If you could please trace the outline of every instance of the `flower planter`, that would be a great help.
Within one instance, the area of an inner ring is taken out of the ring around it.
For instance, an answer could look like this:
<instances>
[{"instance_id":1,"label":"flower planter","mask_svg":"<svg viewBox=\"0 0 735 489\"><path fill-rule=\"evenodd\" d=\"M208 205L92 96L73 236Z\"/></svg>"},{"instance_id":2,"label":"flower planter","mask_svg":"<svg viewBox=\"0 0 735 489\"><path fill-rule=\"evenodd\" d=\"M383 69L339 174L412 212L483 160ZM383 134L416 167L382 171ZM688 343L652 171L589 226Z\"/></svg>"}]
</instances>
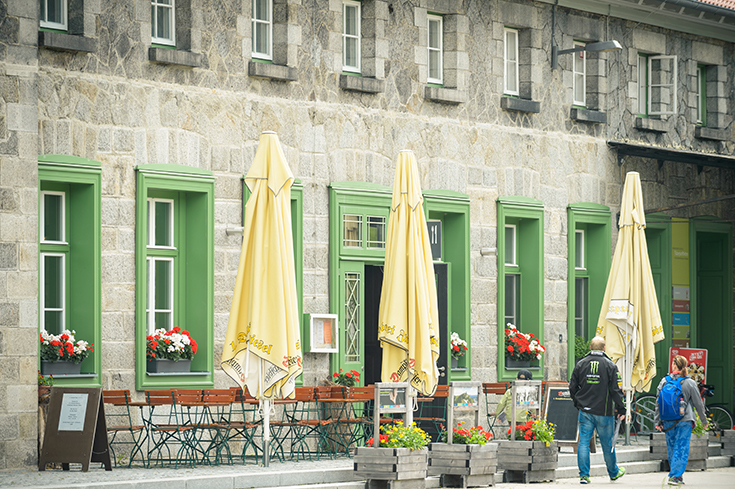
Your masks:
<instances>
[{"instance_id":1,"label":"flower planter","mask_svg":"<svg viewBox=\"0 0 735 489\"><path fill-rule=\"evenodd\" d=\"M429 448L429 458L428 475L440 475L440 487L482 487L494 485L494 476L497 466L497 453L498 447L497 443L489 443L484 445L472 444L460 444L430 443Z\"/></svg>"},{"instance_id":2,"label":"flower planter","mask_svg":"<svg viewBox=\"0 0 735 489\"><path fill-rule=\"evenodd\" d=\"M183 373L191 371L191 360L177 360L177 361L165 359L147 359L146 371L149 373Z\"/></svg>"},{"instance_id":3,"label":"flower planter","mask_svg":"<svg viewBox=\"0 0 735 489\"><path fill-rule=\"evenodd\" d=\"M707 463L709 440L709 434L707 433L699 437L692 433L690 443L689 456L686 471L698 471L707 469ZM668 455L666 442L665 433L653 433L649 435L650 437L650 456L652 460L661 460L661 471L669 471Z\"/></svg>"},{"instance_id":4,"label":"flower planter","mask_svg":"<svg viewBox=\"0 0 735 489\"><path fill-rule=\"evenodd\" d=\"M61 361L62 362L51 362L41 361L41 372L43 376L53 375L55 376L60 375L77 375L81 373L81 363L77 363Z\"/></svg>"},{"instance_id":5,"label":"flower planter","mask_svg":"<svg viewBox=\"0 0 735 489\"><path fill-rule=\"evenodd\" d=\"M726 456L735 456L735 430L729 429L731 430L722 430L720 435L721 447L721 455Z\"/></svg>"},{"instance_id":6,"label":"flower planter","mask_svg":"<svg viewBox=\"0 0 735 489\"><path fill-rule=\"evenodd\" d=\"M367 480L366 488L396 489L400 488L421 489L425 488L425 480L427 475L428 457L428 450L411 450L407 448L391 448L357 447L354 459L354 472L356 476Z\"/></svg>"},{"instance_id":7,"label":"flower planter","mask_svg":"<svg viewBox=\"0 0 735 489\"><path fill-rule=\"evenodd\" d=\"M544 442L536 441L508 441L498 442L498 469L504 471L503 482L520 482L525 483L547 481L555 481L555 474L558 464L558 443L552 442L548 447Z\"/></svg>"},{"instance_id":8,"label":"flower planter","mask_svg":"<svg viewBox=\"0 0 735 489\"><path fill-rule=\"evenodd\" d=\"M513 368L517 369L530 368L538 367L538 360L515 360L505 356L505 368Z\"/></svg>"},{"instance_id":9,"label":"flower planter","mask_svg":"<svg viewBox=\"0 0 735 489\"><path fill-rule=\"evenodd\" d=\"M459 359L457 358L451 357L451 368L454 369L458 369L459 365Z\"/></svg>"}]
</instances>

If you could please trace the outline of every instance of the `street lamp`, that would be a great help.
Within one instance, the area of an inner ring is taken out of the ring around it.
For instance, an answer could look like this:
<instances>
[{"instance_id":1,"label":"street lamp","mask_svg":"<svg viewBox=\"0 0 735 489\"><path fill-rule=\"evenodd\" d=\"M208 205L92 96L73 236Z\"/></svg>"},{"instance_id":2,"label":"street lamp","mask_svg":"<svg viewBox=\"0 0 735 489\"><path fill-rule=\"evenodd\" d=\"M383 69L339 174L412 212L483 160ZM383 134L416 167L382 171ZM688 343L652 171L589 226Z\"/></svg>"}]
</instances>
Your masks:
<instances>
[{"instance_id":1,"label":"street lamp","mask_svg":"<svg viewBox=\"0 0 735 489\"><path fill-rule=\"evenodd\" d=\"M622 45L617 41L613 40L611 41L605 41L587 44L574 47L574 48L562 50L558 50L557 46L552 45L552 49L551 64L552 70L558 68L558 55L567 54L578 52L606 52L622 50Z\"/></svg>"}]
</instances>

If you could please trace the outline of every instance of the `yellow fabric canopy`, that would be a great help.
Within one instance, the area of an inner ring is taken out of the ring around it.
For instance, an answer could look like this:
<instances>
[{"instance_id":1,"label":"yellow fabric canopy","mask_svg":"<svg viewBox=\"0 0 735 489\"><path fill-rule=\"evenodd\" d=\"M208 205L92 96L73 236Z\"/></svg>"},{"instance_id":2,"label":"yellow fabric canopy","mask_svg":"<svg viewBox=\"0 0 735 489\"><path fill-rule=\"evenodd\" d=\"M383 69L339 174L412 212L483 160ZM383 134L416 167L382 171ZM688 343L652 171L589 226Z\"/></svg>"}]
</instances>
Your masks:
<instances>
[{"instance_id":1,"label":"yellow fabric canopy","mask_svg":"<svg viewBox=\"0 0 735 489\"><path fill-rule=\"evenodd\" d=\"M379 311L379 329L378 336L383 350L382 363L382 382L407 382L411 374L410 383L421 395L430 396L434 394L438 381L438 372L436 364L440 350L437 299L434 270L416 158L412 151L404 150L399 153L397 164L387 236L384 274Z\"/></svg>"},{"instance_id":2,"label":"yellow fabric canopy","mask_svg":"<svg viewBox=\"0 0 735 489\"><path fill-rule=\"evenodd\" d=\"M221 363L223 370L242 387L246 385L252 396L262 399L293 398L296 378L302 371L302 360L290 208L290 192L293 176L287 164L275 133L265 132L261 135L255 159L244 181L252 193L246 205L242 248Z\"/></svg>"},{"instance_id":3,"label":"yellow fabric canopy","mask_svg":"<svg viewBox=\"0 0 735 489\"><path fill-rule=\"evenodd\" d=\"M618 238L597 328L597 335L606 338L606 352L618 365L623 381L623 390L649 391L656 372L656 362L654 344L665 338L648 254L645 232L646 225L640 178L637 172L630 172L626 175L620 212Z\"/></svg>"}]
</instances>

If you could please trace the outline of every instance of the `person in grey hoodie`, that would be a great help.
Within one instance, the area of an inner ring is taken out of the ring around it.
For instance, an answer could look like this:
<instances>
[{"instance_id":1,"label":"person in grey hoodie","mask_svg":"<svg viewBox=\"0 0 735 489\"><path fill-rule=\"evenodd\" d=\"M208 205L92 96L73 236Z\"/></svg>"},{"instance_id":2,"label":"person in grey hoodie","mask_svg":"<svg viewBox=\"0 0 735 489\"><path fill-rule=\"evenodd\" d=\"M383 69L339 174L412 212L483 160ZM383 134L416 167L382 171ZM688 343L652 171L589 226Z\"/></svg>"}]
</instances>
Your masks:
<instances>
[{"instance_id":1,"label":"person in grey hoodie","mask_svg":"<svg viewBox=\"0 0 735 489\"><path fill-rule=\"evenodd\" d=\"M657 400L655 408L654 423L657 430L665 432L670 470L668 484L672 486L678 486L683 484L683 473L687 467L691 434L696 420L694 411L695 407L703 426L707 427L707 420L702 399L696 382L687 376L687 359L679 354L673 359L671 367L671 374L662 379L657 388ZM666 382L682 377L681 386L682 396L686 404L685 414L679 421L661 421L658 398L662 389Z\"/></svg>"}]
</instances>

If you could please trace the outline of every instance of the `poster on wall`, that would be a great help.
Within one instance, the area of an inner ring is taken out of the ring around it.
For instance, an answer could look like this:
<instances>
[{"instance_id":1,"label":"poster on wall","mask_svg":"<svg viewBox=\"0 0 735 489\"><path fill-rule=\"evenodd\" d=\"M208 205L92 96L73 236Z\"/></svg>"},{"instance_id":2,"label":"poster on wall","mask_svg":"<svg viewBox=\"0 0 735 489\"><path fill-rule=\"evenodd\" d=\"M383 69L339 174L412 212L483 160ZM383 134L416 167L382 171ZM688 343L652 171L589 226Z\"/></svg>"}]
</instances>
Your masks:
<instances>
[{"instance_id":1,"label":"poster on wall","mask_svg":"<svg viewBox=\"0 0 735 489\"><path fill-rule=\"evenodd\" d=\"M669 373L671 373L671 365L675 356L680 355L687 359L687 368L689 376L699 384L706 383L707 355L707 350L705 349L684 348L672 347L670 349L669 362Z\"/></svg>"}]
</instances>

